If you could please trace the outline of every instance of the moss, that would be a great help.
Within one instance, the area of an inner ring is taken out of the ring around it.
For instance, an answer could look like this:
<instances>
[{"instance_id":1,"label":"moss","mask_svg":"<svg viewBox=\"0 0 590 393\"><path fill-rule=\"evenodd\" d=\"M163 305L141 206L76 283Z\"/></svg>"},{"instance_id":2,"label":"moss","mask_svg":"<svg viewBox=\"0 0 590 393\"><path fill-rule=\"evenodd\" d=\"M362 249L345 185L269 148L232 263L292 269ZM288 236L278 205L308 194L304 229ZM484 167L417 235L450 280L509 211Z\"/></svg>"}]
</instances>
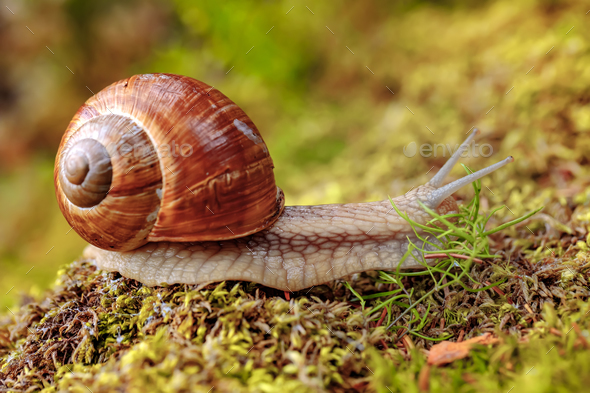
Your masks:
<instances>
[{"instance_id":1,"label":"moss","mask_svg":"<svg viewBox=\"0 0 590 393\"><path fill-rule=\"evenodd\" d=\"M24 299L20 308L0 318L0 389L18 391L34 389L104 392L115 391L205 391L284 392L347 391L508 391L513 385L523 391L579 390L587 386L590 316L588 279L590 256L587 236L575 236L559 227L575 228L579 217L572 212L557 229L548 224L544 230L530 231L535 221L511 230L512 237L500 231L489 236L489 258L473 265L449 267L449 271L467 269L469 274L451 286L440 286L438 274L394 276L371 271L291 294L244 282L223 282L204 286L175 285L150 288L118 274L98 271L91 260L78 260L61 268L54 286L42 297ZM440 368L425 366L427 353L437 340L470 338L489 331L502 338L499 345L476 348L470 357ZM392 301L385 307L382 299L408 290L403 299L412 301L412 313L402 301ZM535 373L541 373L543 383L530 382Z\"/></svg>"},{"instance_id":2,"label":"moss","mask_svg":"<svg viewBox=\"0 0 590 393\"><path fill-rule=\"evenodd\" d=\"M3 325L2 330L11 336L11 340L3 342L2 375L3 385L8 388L88 386L93 391L124 386L129 389L154 387L163 391L188 389L195 385L225 387L229 389L244 389L255 386L266 391L276 391L278 386L307 391L320 387L337 386L352 386L354 379L362 374L363 352L359 350L374 345L388 336L383 329L372 330L369 326L369 312L360 312L346 303L304 296L288 301L280 297L267 295L262 289L247 283L222 283L201 288L176 285L165 288L147 288L136 282L111 273L98 273L89 261L76 261L62 271L55 288L43 302L25 305L16 314L16 320Z\"/></svg>"},{"instance_id":3,"label":"moss","mask_svg":"<svg viewBox=\"0 0 590 393\"><path fill-rule=\"evenodd\" d=\"M494 347L481 346L471 353L471 358L454 362L450 367L432 368L425 367L425 356L417 351L410 361L399 360L392 362L383 354L372 348L369 362L374 373L372 385L377 392L418 392L425 385L419 380L426 369L426 379L430 392L445 392L449 391L466 392L543 392L588 391L590 380L590 354L588 342L590 327L590 303L578 302L576 309L567 314L561 313L546 303L542 315L543 321L537 323L528 336L519 340L514 335L502 335L501 343Z\"/></svg>"},{"instance_id":4,"label":"moss","mask_svg":"<svg viewBox=\"0 0 590 393\"><path fill-rule=\"evenodd\" d=\"M511 263L474 265L469 273L481 282L506 279L499 293L491 290L475 293L453 290L446 294L437 292L416 310L424 322L423 337L401 338L400 332L388 331L381 310L359 306L355 296L341 281L293 294L287 301L280 292L251 283L225 282L202 287L186 285L150 288L116 274L97 271L92 261L78 260L60 270L58 280L45 297L22 305L10 318L4 317L0 325L0 385L4 389L22 390L35 389L104 392L116 390L135 391L229 391L296 392L365 390L376 391L418 391L427 380L431 391L493 391L518 386L520 391L538 391L529 386L546 389L559 384L573 390L586 386L590 368L588 345L590 325L587 279L590 266L585 242L572 239L568 245L562 241L563 255L558 258L547 257L540 263L532 264L523 258L527 250L513 251ZM501 345L476 349L470 358L455 362L448 367L431 369L423 367L428 350L433 344L428 338L451 336L471 337L488 330L502 336ZM373 273L350 276L351 289L365 295L383 290ZM404 277L417 294L424 293L432 284L431 277ZM544 384L528 385L532 379L526 371L533 366ZM403 311L392 308L393 316ZM502 242L507 247L517 242Z\"/></svg>"}]
</instances>

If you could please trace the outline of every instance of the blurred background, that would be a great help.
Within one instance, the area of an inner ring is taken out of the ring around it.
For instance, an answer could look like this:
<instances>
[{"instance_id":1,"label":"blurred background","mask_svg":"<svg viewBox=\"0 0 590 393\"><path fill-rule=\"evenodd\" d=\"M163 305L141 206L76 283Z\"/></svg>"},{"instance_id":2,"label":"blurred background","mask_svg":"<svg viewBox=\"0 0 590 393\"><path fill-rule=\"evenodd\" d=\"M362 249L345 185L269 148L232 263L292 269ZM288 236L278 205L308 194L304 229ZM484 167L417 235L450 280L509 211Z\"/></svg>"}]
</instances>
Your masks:
<instances>
[{"instance_id":1,"label":"blurred background","mask_svg":"<svg viewBox=\"0 0 590 393\"><path fill-rule=\"evenodd\" d=\"M375 200L398 195L427 181L449 157L405 157L402 148L412 142L458 144L475 125L483 131L480 140L494 148L490 158L467 158L462 161L477 170L512 154L517 162L484 179L484 208L506 203L515 215L545 204L545 212L565 222L574 206L588 206L590 139L590 13L578 1L334 1L330 2L270 1L161 1L5 0L0 12L0 306L12 306L23 293L39 294L54 281L58 267L78 257L85 244L69 226L57 208L53 185L54 158L61 136L78 107L93 94L113 82L138 73L165 72L187 75L213 85L241 106L259 128L274 159L277 183L285 192L288 204L317 204ZM590 214L578 212L580 225L587 224ZM496 214L501 219L514 217L505 209ZM457 194L467 199L473 192L466 188ZM453 179L463 175L461 167L452 171Z\"/></svg>"}]
</instances>

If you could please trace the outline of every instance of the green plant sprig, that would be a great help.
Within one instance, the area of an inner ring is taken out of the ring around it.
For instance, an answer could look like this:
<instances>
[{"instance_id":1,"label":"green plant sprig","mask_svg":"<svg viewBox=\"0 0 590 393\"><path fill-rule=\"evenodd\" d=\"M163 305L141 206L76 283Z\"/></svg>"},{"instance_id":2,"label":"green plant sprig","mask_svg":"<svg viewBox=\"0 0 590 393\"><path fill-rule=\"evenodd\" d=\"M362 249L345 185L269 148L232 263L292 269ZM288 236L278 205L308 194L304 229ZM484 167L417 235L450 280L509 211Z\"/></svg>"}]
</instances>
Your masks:
<instances>
[{"instance_id":1,"label":"green plant sprig","mask_svg":"<svg viewBox=\"0 0 590 393\"><path fill-rule=\"evenodd\" d=\"M473 182L474 196L468 204L459 207L459 213L441 215L418 201L419 205L433 218L425 224L419 223L411 219L407 213L400 211L390 197L390 201L397 214L409 223L421 246L416 245L408 236L409 247L394 272L380 271L377 282L387 284L396 284L399 288L389 291L361 296L346 282L346 285L361 303L363 309L367 306L372 306L371 314L384 308L387 310L387 329L407 329L400 337L408 333L427 340L436 341L447 339L453 336L439 337L429 337L421 333L429 320L431 302L421 317L416 307L426 301L435 293L449 287L460 287L467 292L478 292L490 289L503 283L505 278L489 285L485 285L477 281L469 274L472 264L477 260L500 257L490 253L488 236L528 219L544 208L542 207L487 231L486 227L494 214L506 205L494 209L487 215L480 212L481 179ZM434 287L419 298L414 300L414 288L406 289L402 281L403 277L414 277L428 275L433 279ZM401 272L402 263L410 256L416 257L415 250L419 251L418 255L422 256L421 264L425 270L416 272ZM435 265L431 265L426 261L428 254L444 254ZM404 327L395 324L410 313L413 317ZM405 309L393 320L393 306ZM463 165L467 173L473 173L470 169ZM438 279L435 274L441 275ZM471 282L470 286L465 282Z\"/></svg>"}]
</instances>

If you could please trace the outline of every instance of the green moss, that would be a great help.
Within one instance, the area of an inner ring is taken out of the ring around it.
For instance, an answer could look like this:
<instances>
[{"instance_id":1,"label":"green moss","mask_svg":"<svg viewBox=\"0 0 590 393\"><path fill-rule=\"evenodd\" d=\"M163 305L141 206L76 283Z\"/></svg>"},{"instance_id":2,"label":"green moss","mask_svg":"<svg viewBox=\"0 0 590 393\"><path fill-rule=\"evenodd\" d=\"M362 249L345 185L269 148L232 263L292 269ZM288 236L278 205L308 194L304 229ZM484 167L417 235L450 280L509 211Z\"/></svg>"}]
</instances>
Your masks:
<instances>
[{"instance_id":1,"label":"green moss","mask_svg":"<svg viewBox=\"0 0 590 393\"><path fill-rule=\"evenodd\" d=\"M587 391L590 381L589 366L590 354L588 342L590 327L590 303L578 302L574 312L571 308L569 313L561 313L546 303L542 315L544 320L536 324L527 337L519 340L515 336L503 335L500 345L492 347L481 346L473 351L470 358L456 361L449 367L430 369L426 380L430 383L430 392L504 392L508 391L523 392L575 392ZM377 392L420 392L419 375L424 370L425 357L416 351L410 361L400 360L392 362L381 352L371 349L370 364L374 373L372 385Z\"/></svg>"},{"instance_id":2,"label":"green moss","mask_svg":"<svg viewBox=\"0 0 590 393\"><path fill-rule=\"evenodd\" d=\"M18 389L31 386L44 387L55 386L60 388L88 385L93 391L123 386L132 389L155 387L160 390L190 389L194 384L225 386L229 389L246 389L256 387L266 391L274 391L283 384L293 390L308 390L323 386L340 385L351 386L349 372L360 372L362 353L357 349L371 346L387 336L383 329L372 331L368 325L368 314L356 312L347 303L303 297L288 301L279 297L270 297L252 284L244 283L211 285L202 289L176 285L165 288L148 288L114 274L97 273L93 265L86 261L77 261L64 270L54 289L45 301L24 306L16 314L16 320L1 326L15 341L4 343L1 374L6 387Z\"/></svg>"},{"instance_id":3,"label":"green moss","mask_svg":"<svg viewBox=\"0 0 590 393\"><path fill-rule=\"evenodd\" d=\"M202 287L183 285L149 288L113 273L99 272L90 261L80 260L62 268L53 289L44 298L22 305L12 318L3 317L0 327L0 387L11 390L37 389L106 392L115 390L136 391L203 391L286 392L343 391L358 389L377 391L416 391L429 379L431 391L495 391L516 386L522 391L549 391L559 385L571 390L585 387L590 369L588 344L590 324L587 279L590 265L587 252L576 243L566 247L567 265L547 258L541 263L532 265L527 262L472 267L469 274L481 281L504 278L503 296L490 290L476 293L455 290L445 296L442 290L429 297L427 304L415 307L423 329L411 340L399 340L400 333L375 323L382 318L382 312L371 307L360 308L352 291L366 294L382 292L383 288L373 273L350 276L348 285L341 281L291 295L291 300L285 300L277 291L249 283L226 282ZM423 367L433 337L459 336L461 330L467 338L491 330L502 337L501 345L476 349L470 358L458 361L445 368L430 369ZM432 286L432 278L427 276L403 277L418 295ZM532 379L527 372L532 366L544 382L528 385ZM404 309L394 307L389 310L392 319ZM509 295L513 304L505 302Z\"/></svg>"}]
</instances>

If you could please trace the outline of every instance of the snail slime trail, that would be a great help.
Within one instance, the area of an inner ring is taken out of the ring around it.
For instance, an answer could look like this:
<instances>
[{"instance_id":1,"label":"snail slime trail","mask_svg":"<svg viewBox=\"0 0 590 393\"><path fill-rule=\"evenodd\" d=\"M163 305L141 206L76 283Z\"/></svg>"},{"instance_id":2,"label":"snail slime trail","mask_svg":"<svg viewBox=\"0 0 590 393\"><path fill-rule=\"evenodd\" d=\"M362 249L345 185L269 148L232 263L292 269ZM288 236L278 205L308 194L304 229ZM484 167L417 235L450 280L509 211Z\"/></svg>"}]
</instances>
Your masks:
<instances>
[{"instance_id":1,"label":"snail slime trail","mask_svg":"<svg viewBox=\"0 0 590 393\"><path fill-rule=\"evenodd\" d=\"M376 269L391 270L396 269L411 242L423 246L410 225L394 211L389 199L374 202L309 206L284 206L284 194L275 183L272 158L256 126L238 106L217 90L192 78L169 74L135 75L112 84L88 100L77 112L66 131L57 155L54 176L57 197L61 210L72 227L90 244L84 251L85 257L94 259L101 269L116 272L150 286L177 283L195 284L228 280L252 281L277 289L294 291L336 279L354 273ZM444 179L476 134L475 130L430 181L393 200L397 207L418 223L426 223L430 218L418 201L442 215L459 211L452 194L460 188L513 161L511 157L444 186ZM161 146L172 142L178 145L189 144L194 150L190 156L180 158L155 152L139 158L105 154L103 147L139 143ZM419 250L403 262L402 268L421 268ZM127 133L129 127L140 127L141 132Z\"/></svg>"}]
</instances>

